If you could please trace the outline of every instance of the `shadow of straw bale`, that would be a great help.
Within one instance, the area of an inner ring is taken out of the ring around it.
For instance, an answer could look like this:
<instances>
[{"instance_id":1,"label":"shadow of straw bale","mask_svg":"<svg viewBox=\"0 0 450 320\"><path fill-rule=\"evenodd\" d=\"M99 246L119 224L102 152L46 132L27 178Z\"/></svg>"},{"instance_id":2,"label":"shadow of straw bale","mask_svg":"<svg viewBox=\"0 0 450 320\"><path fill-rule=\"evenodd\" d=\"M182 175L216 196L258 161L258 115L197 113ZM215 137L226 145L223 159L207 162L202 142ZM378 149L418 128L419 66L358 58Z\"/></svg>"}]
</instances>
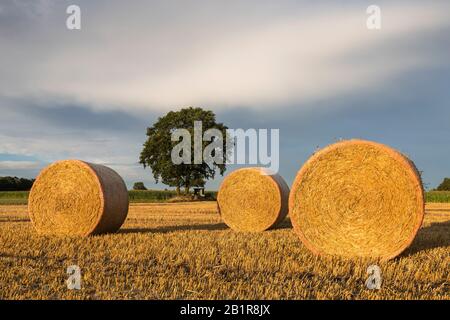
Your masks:
<instances>
[{"instance_id":1,"label":"shadow of straw bale","mask_svg":"<svg viewBox=\"0 0 450 320\"><path fill-rule=\"evenodd\" d=\"M29 219L25 219L26 218L22 219L4 219L0 220L0 223L10 223L15 222L13 223L18 222L28 222L32 221Z\"/></svg>"},{"instance_id":2,"label":"shadow of straw bale","mask_svg":"<svg viewBox=\"0 0 450 320\"><path fill-rule=\"evenodd\" d=\"M444 221L446 222L433 223L429 226L423 228L419 230L418 234L410 247L404 252L403 256L409 256L417 253L423 251L431 249L450 247L450 221Z\"/></svg>"},{"instance_id":3,"label":"shadow of straw bale","mask_svg":"<svg viewBox=\"0 0 450 320\"><path fill-rule=\"evenodd\" d=\"M199 230L212 231L223 230L230 229L223 223L217 223L213 224L207 224L185 225L167 226L152 228L135 228L121 229L118 233L163 233L161 234L168 233L178 231L195 231Z\"/></svg>"},{"instance_id":4,"label":"shadow of straw bale","mask_svg":"<svg viewBox=\"0 0 450 320\"><path fill-rule=\"evenodd\" d=\"M290 218L287 218L285 219L277 225L270 230L283 229L288 229L293 228Z\"/></svg>"},{"instance_id":5,"label":"shadow of straw bale","mask_svg":"<svg viewBox=\"0 0 450 320\"><path fill-rule=\"evenodd\" d=\"M227 225L223 223L216 223L214 224L203 224L185 225L167 226L152 228L132 228L122 229L117 233L163 233L161 234L179 231L196 231L200 230L209 231L217 231L230 229ZM292 225L290 219L286 219L275 227L267 231L281 229L287 229L292 228Z\"/></svg>"}]
</instances>

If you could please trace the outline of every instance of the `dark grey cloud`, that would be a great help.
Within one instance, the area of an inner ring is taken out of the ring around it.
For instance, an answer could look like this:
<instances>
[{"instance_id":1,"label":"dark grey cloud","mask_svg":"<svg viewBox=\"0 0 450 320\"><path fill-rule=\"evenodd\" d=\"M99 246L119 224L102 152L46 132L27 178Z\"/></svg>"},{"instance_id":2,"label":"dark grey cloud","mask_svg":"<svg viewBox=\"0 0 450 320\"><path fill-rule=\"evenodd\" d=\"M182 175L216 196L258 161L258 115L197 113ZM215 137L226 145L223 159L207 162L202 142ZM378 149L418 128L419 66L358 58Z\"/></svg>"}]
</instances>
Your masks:
<instances>
[{"instance_id":1,"label":"dark grey cloud","mask_svg":"<svg viewBox=\"0 0 450 320\"><path fill-rule=\"evenodd\" d=\"M281 173L291 183L297 171L317 147L323 147L340 139L362 138L381 142L399 149L413 159L423 174L424 181L428 187L436 187L444 177L450 175L450 127L447 122L450 117L450 90L450 68L436 68L406 74L387 83L382 87L364 94L358 92L321 102L333 106L333 108L325 108L316 105L307 107L312 111L305 113L293 106L280 112L262 113L250 110L240 110L236 114L232 111L221 113L219 118L234 126L246 128L258 127L265 128L280 128L281 150Z\"/></svg>"},{"instance_id":2,"label":"dark grey cloud","mask_svg":"<svg viewBox=\"0 0 450 320\"><path fill-rule=\"evenodd\" d=\"M119 132L126 131L129 133L138 131L138 128L142 128L155 118L154 112L142 112L142 116L138 116L121 111L97 111L87 108L86 106L74 104L52 104L51 106L29 105L19 107L17 111L22 114L55 127L67 128L67 130L88 130L115 131Z\"/></svg>"}]
</instances>

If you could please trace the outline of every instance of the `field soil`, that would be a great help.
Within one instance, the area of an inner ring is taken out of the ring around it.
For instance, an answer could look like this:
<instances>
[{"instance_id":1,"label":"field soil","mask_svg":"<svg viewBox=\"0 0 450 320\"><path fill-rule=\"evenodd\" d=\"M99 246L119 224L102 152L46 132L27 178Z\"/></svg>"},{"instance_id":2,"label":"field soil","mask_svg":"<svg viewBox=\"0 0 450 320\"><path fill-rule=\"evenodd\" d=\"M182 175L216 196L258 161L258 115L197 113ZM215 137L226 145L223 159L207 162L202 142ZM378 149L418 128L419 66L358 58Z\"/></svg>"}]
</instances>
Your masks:
<instances>
[{"instance_id":1,"label":"field soil","mask_svg":"<svg viewBox=\"0 0 450 320\"><path fill-rule=\"evenodd\" d=\"M222 222L215 202L197 202L190 203L132 204L127 221L118 233L84 238L43 237L36 234L29 220L26 206L18 205L0 206L0 299L450 299L450 204L428 203L424 223L412 246L398 258L387 262L380 262L373 260L349 260L332 257L316 257L305 248L294 233L288 217L280 228L260 233L241 233L230 230ZM368 277L367 268L376 263L381 269L382 284L380 290L369 290L365 284ZM80 267L82 278L80 290L68 290L66 280L70 277L66 269L73 264Z\"/></svg>"}]
</instances>

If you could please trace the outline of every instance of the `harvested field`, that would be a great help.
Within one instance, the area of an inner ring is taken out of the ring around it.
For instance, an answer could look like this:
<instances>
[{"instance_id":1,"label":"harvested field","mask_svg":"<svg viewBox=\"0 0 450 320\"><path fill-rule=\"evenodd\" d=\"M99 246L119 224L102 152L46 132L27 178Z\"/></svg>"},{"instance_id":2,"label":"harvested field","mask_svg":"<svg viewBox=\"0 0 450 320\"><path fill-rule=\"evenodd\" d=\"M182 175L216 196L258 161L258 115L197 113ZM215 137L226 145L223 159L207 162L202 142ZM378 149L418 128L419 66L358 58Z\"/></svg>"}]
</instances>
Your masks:
<instances>
[{"instance_id":1,"label":"harvested field","mask_svg":"<svg viewBox=\"0 0 450 320\"><path fill-rule=\"evenodd\" d=\"M132 204L127 221L118 233L84 238L44 237L35 233L29 220L26 206L0 206L0 291L0 299L327 299L449 299L450 227L450 204L428 204L423 225L412 246L395 259L383 263L365 259L352 260L315 256L306 249L292 230L288 217L282 224L282 228L254 234L233 232L222 223L215 202L160 204ZM380 290L368 290L365 285L367 267L375 262L381 267L383 282ZM68 277L66 270L69 265L79 265L82 273L82 290L68 290L65 282Z\"/></svg>"}]
</instances>

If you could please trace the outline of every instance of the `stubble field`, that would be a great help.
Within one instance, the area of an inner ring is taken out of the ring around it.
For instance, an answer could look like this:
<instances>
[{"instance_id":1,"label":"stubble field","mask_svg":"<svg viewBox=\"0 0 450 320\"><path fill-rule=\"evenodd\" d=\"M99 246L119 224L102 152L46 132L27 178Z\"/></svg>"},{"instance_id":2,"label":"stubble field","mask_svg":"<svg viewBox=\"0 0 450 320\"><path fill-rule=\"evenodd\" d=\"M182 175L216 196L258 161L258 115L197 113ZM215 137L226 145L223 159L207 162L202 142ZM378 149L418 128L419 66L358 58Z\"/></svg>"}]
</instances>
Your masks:
<instances>
[{"instance_id":1,"label":"stubble field","mask_svg":"<svg viewBox=\"0 0 450 320\"><path fill-rule=\"evenodd\" d=\"M281 228L257 234L238 233L227 228L221 221L215 201L191 203L131 204L129 217L119 233L85 238L55 238L36 235L29 221L26 205L0 206L0 299L450 299L450 204L428 203L424 224L412 246L398 258L387 262L364 260L347 260L329 257L315 257L303 246L292 230L290 222L287 218ZM367 266L378 263L382 273L382 283L380 291L366 289ZM81 290L68 290L66 283L68 277L67 266L79 265L82 275Z\"/></svg>"}]
</instances>

